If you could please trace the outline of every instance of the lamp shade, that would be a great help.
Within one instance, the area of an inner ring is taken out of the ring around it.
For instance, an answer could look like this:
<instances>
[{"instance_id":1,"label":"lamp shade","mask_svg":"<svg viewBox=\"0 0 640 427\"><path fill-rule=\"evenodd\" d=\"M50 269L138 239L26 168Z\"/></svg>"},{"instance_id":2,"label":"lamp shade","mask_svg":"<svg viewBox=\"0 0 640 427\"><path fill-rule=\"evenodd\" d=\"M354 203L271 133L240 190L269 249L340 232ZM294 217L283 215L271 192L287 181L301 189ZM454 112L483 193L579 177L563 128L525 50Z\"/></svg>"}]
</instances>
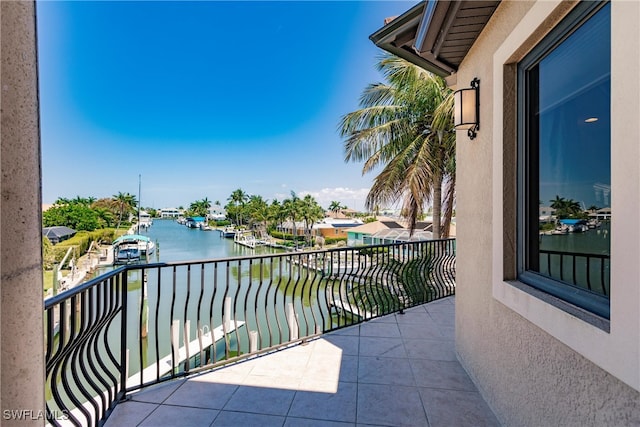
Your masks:
<instances>
[{"instance_id":1,"label":"lamp shade","mask_svg":"<svg viewBox=\"0 0 640 427\"><path fill-rule=\"evenodd\" d=\"M456 129L464 130L473 128L478 125L477 96L477 88L467 88L459 90L454 93L455 103L455 110L454 125Z\"/></svg>"}]
</instances>

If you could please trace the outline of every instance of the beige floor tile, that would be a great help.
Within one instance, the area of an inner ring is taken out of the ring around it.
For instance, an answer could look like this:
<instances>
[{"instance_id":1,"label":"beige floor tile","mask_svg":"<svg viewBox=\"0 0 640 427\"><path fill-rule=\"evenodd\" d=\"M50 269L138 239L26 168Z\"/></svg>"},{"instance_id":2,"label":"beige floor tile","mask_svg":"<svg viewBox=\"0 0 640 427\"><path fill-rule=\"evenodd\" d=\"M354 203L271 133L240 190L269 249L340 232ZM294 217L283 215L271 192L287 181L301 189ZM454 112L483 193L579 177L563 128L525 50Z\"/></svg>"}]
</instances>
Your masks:
<instances>
[{"instance_id":1,"label":"beige floor tile","mask_svg":"<svg viewBox=\"0 0 640 427\"><path fill-rule=\"evenodd\" d=\"M369 424L389 426L404 426L413 427L428 426L427 416L424 409L418 388L395 385L360 384L358 388L358 411L357 420L358 424Z\"/></svg>"},{"instance_id":2,"label":"beige floor tile","mask_svg":"<svg viewBox=\"0 0 640 427\"><path fill-rule=\"evenodd\" d=\"M415 386L416 384L412 370L408 359L404 358L360 357L358 367L358 384L379 384L400 385Z\"/></svg>"},{"instance_id":3,"label":"beige floor tile","mask_svg":"<svg viewBox=\"0 0 640 427\"><path fill-rule=\"evenodd\" d=\"M142 427L173 427L177 426L186 427L192 427L207 426L211 424L220 411L215 410L198 408L188 408L176 406L162 405L145 419L139 426ZM125 424L128 426L132 426L132 424Z\"/></svg>"},{"instance_id":4,"label":"beige floor tile","mask_svg":"<svg viewBox=\"0 0 640 427\"><path fill-rule=\"evenodd\" d=\"M110 427L125 426L133 426L137 425L141 422L155 410L160 406L156 404L132 401L127 401L118 404L108 419L106 425Z\"/></svg>"},{"instance_id":5,"label":"beige floor tile","mask_svg":"<svg viewBox=\"0 0 640 427\"><path fill-rule=\"evenodd\" d=\"M247 412L271 415L280 415L285 416L295 395L296 391L269 387L257 387L241 386L236 391L224 407L225 411Z\"/></svg>"},{"instance_id":6,"label":"beige floor tile","mask_svg":"<svg viewBox=\"0 0 640 427\"><path fill-rule=\"evenodd\" d=\"M183 384L163 403L171 405L202 408L209 409L222 409L238 387L237 385L220 384L205 382L199 382L194 379L188 381Z\"/></svg>"},{"instance_id":7,"label":"beige floor tile","mask_svg":"<svg viewBox=\"0 0 640 427\"><path fill-rule=\"evenodd\" d=\"M354 423L356 420L357 385L353 383L339 383L337 392L333 393L301 392L296 393L289 412L289 416L322 420L349 422Z\"/></svg>"},{"instance_id":8,"label":"beige floor tile","mask_svg":"<svg viewBox=\"0 0 640 427\"><path fill-rule=\"evenodd\" d=\"M181 379L183 380L175 380L169 381L153 386L148 387L130 395L130 399L135 401L153 403L161 403L165 400L178 388L187 380Z\"/></svg>"},{"instance_id":9,"label":"beige floor tile","mask_svg":"<svg viewBox=\"0 0 640 427\"><path fill-rule=\"evenodd\" d=\"M214 421L211 425L213 427L259 427L280 427L283 425L285 418L281 416L268 415L264 414L258 414L243 412L221 411Z\"/></svg>"}]
</instances>

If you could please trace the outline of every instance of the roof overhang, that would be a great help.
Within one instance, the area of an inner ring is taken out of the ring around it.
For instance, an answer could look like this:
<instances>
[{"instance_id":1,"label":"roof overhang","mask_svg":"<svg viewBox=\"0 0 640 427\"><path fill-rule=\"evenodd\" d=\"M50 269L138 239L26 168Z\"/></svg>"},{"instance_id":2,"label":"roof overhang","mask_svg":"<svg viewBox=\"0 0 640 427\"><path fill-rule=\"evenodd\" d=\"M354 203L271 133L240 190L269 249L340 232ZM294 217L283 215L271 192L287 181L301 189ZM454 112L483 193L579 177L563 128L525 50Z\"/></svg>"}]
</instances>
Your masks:
<instances>
[{"instance_id":1,"label":"roof overhang","mask_svg":"<svg viewBox=\"0 0 640 427\"><path fill-rule=\"evenodd\" d=\"M438 75L445 77L456 72L460 64L500 3L500 0L483 1L465 0L428 0L420 3L393 20L369 37L379 47L385 50Z\"/></svg>"}]
</instances>

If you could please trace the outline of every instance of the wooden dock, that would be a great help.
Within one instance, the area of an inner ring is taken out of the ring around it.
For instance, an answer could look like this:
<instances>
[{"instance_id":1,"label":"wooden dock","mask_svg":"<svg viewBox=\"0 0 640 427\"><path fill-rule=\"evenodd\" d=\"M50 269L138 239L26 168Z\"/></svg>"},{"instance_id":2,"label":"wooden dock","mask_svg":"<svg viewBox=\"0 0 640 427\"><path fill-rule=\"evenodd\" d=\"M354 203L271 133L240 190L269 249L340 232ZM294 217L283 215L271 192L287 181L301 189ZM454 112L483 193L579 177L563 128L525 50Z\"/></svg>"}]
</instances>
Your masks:
<instances>
[{"instance_id":1,"label":"wooden dock","mask_svg":"<svg viewBox=\"0 0 640 427\"><path fill-rule=\"evenodd\" d=\"M330 301L330 306L334 309L339 312L347 312L351 314L359 317L363 319L369 319L373 318L373 314L365 310L358 307L347 302L342 301L340 300L334 299Z\"/></svg>"},{"instance_id":2,"label":"wooden dock","mask_svg":"<svg viewBox=\"0 0 640 427\"><path fill-rule=\"evenodd\" d=\"M170 354L164 357L157 362L145 368L141 371L127 378L127 387L131 387L140 384L142 377L142 382L147 381L154 381L157 379L156 374L160 377L171 372L173 368L176 368L192 357L202 353L213 344L223 339L225 335L223 326L218 326L211 331L200 333L201 336L189 342L188 346L182 346L177 351L175 357ZM227 331L227 335L234 332L239 328L246 324L242 321L230 321ZM173 366L172 364L173 358L175 361Z\"/></svg>"}]
</instances>

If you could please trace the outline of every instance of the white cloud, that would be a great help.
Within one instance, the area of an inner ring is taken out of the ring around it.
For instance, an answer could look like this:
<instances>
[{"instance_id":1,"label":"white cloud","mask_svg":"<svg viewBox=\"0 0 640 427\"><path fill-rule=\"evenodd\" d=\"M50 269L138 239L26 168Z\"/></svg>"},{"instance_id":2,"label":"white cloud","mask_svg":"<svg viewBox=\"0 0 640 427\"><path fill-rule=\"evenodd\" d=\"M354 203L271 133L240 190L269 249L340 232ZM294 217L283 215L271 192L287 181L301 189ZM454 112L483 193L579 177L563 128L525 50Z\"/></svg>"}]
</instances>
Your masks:
<instances>
[{"instance_id":1,"label":"white cloud","mask_svg":"<svg viewBox=\"0 0 640 427\"><path fill-rule=\"evenodd\" d=\"M365 201L370 188L362 188L336 187L334 188L325 188L318 190L303 190L298 194L302 197L307 194L309 194L314 197L317 202L324 208L328 208L328 207L332 201L339 201L343 206L360 211L365 211Z\"/></svg>"}]
</instances>

